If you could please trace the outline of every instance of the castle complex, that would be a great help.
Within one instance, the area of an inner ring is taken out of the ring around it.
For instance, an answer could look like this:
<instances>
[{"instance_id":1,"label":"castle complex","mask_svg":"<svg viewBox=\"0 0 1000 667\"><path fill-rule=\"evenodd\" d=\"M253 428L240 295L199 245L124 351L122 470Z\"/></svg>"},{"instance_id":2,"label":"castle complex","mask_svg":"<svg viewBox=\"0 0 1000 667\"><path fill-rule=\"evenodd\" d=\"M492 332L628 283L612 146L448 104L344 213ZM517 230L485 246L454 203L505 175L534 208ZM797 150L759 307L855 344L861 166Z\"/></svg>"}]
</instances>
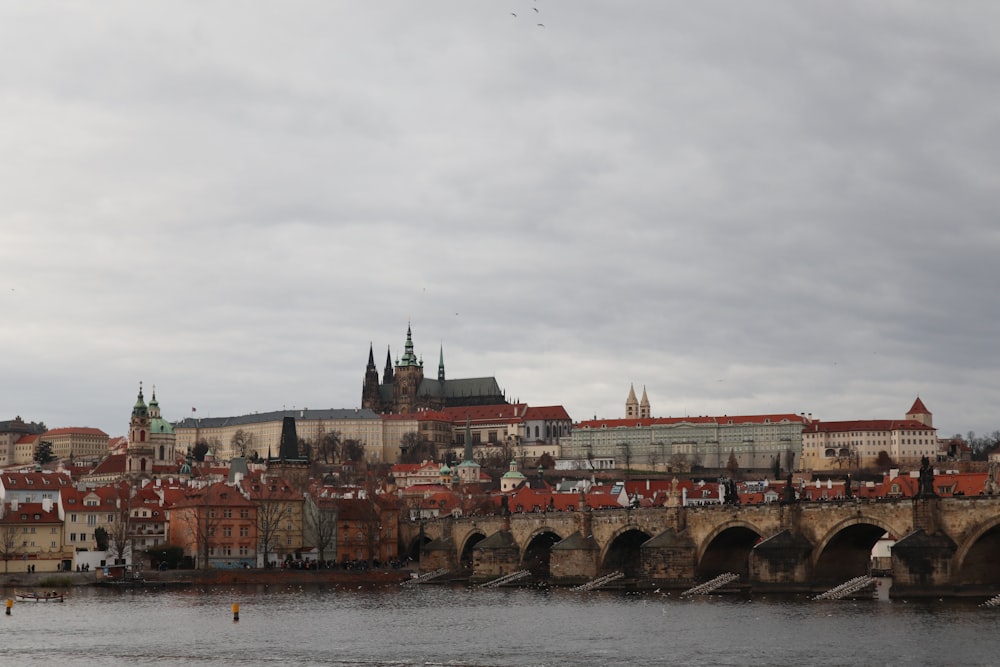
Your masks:
<instances>
[{"instance_id":1,"label":"castle complex","mask_svg":"<svg viewBox=\"0 0 1000 667\"><path fill-rule=\"evenodd\" d=\"M507 400L494 377L485 377L461 379L446 379L443 352L443 347L440 353L437 378L425 378L423 361L414 352L411 329L408 325L404 355L392 364L391 351L387 351L387 360L381 381L374 361L373 350L370 346L362 393L362 407L381 414L402 414L453 407L507 404Z\"/></svg>"}]
</instances>

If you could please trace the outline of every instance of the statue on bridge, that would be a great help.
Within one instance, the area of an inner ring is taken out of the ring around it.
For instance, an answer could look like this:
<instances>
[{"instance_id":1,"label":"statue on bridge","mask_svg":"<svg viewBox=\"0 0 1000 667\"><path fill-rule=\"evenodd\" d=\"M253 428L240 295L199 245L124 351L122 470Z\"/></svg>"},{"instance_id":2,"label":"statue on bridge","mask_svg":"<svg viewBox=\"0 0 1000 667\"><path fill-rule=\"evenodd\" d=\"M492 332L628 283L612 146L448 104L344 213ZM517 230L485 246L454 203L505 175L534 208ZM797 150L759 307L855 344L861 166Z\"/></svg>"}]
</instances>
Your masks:
<instances>
[{"instance_id":1,"label":"statue on bridge","mask_svg":"<svg viewBox=\"0 0 1000 667\"><path fill-rule=\"evenodd\" d=\"M793 484L792 472L789 472L786 479L786 483L783 490L783 494L781 500L781 504L794 504L796 501L796 493Z\"/></svg>"},{"instance_id":2,"label":"statue on bridge","mask_svg":"<svg viewBox=\"0 0 1000 667\"><path fill-rule=\"evenodd\" d=\"M922 498L937 497L934 487L934 473L927 456L923 456L921 460L921 466L919 472L917 497Z\"/></svg>"},{"instance_id":3,"label":"statue on bridge","mask_svg":"<svg viewBox=\"0 0 1000 667\"><path fill-rule=\"evenodd\" d=\"M724 496L723 503L726 505L740 505L741 502L735 480L729 479L724 479L719 481L723 484L724 490Z\"/></svg>"}]
</instances>

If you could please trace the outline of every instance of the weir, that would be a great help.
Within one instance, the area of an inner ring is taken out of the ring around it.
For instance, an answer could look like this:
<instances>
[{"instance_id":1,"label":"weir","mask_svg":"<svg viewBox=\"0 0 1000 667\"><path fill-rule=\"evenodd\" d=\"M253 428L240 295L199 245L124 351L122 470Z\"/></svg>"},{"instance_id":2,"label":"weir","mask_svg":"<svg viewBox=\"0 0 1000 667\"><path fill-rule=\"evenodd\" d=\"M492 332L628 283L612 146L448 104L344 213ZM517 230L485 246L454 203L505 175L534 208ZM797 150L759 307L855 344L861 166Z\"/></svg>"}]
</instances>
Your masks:
<instances>
[{"instance_id":1,"label":"weir","mask_svg":"<svg viewBox=\"0 0 1000 667\"><path fill-rule=\"evenodd\" d=\"M509 574L500 577L484 583L479 586L482 588L495 588L527 577L531 574L530 570L525 569Z\"/></svg>"},{"instance_id":2,"label":"weir","mask_svg":"<svg viewBox=\"0 0 1000 667\"><path fill-rule=\"evenodd\" d=\"M709 581L684 591L680 596L703 595L712 592L730 583L739 579L741 575L734 573L725 573L716 577Z\"/></svg>"},{"instance_id":3,"label":"weir","mask_svg":"<svg viewBox=\"0 0 1000 667\"><path fill-rule=\"evenodd\" d=\"M625 576L624 572L616 571L572 588L573 591L590 591L601 587L613 581L623 578Z\"/></svg>"},{"instance_id":4,"label":"weir","mask_svg":"<svg viewBox=\"0 0 1000 667\"><path fill-rule=\"evenodd\" d=\"M841 599L857 592L875 583L875 579L867 575L863 575L849 580L829 590L814 597L813 600L830 600Z\"/></svg>"},{"instance_id":5,"label":"weir","mask_svg":"<svg viewBox=\"0 0 1000 667\"><path fill-rule=\"evenodd\" d=\"M426 582L437 578L449 573L451 571L445 568L441 568L433 571L421 574L418 576L401 582L401 586L426 583Z\"/></svg>"}]
</instances>

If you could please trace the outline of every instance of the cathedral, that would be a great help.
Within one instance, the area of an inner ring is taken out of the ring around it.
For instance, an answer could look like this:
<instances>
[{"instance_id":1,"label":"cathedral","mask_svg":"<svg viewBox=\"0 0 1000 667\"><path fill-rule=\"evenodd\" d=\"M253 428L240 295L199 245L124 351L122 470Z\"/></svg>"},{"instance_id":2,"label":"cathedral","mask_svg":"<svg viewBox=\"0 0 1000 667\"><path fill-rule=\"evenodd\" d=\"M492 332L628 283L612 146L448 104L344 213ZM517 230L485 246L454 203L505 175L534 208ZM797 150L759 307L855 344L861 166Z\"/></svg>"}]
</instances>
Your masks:
<instances>
[{"instance_id":1,"label":"cathedral","mask_svg":"<svg viewBox=\"0 0 1000 667\"><path fill-rule=\"evenodd\" d=\"M460 379L446 379L442 347L440 352L437 378L425 378L423 360L414 353L411 329L408 324L404 355L393 364L390 349L387 353L386 363L381 380L374 361L373 347L370 347L362 394L362 407L383 414L405 414L451 407L506 404L507 400L494 377L487 377Z\"/></svg>"}]
</instances>

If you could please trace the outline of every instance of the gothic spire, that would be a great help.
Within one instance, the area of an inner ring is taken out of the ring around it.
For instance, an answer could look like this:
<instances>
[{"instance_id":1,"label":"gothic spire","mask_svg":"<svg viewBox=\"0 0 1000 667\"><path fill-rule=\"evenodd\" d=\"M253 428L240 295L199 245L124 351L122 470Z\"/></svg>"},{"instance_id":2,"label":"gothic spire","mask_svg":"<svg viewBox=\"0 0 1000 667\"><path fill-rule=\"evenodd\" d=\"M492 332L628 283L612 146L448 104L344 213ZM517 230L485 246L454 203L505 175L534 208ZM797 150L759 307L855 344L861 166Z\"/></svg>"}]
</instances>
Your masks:
<instances>
[{"instance_id":1,"label":"gothic spire","mask_svg":"<svg viewBox=\"0 0 1000 667\"><path fill-rule=\"evenodd\" d=\"M445 381L445 370L443 356L443 342L440 348L439 362L438 375L438 379L441 383Z\"/></svg>"}]
</instances>

